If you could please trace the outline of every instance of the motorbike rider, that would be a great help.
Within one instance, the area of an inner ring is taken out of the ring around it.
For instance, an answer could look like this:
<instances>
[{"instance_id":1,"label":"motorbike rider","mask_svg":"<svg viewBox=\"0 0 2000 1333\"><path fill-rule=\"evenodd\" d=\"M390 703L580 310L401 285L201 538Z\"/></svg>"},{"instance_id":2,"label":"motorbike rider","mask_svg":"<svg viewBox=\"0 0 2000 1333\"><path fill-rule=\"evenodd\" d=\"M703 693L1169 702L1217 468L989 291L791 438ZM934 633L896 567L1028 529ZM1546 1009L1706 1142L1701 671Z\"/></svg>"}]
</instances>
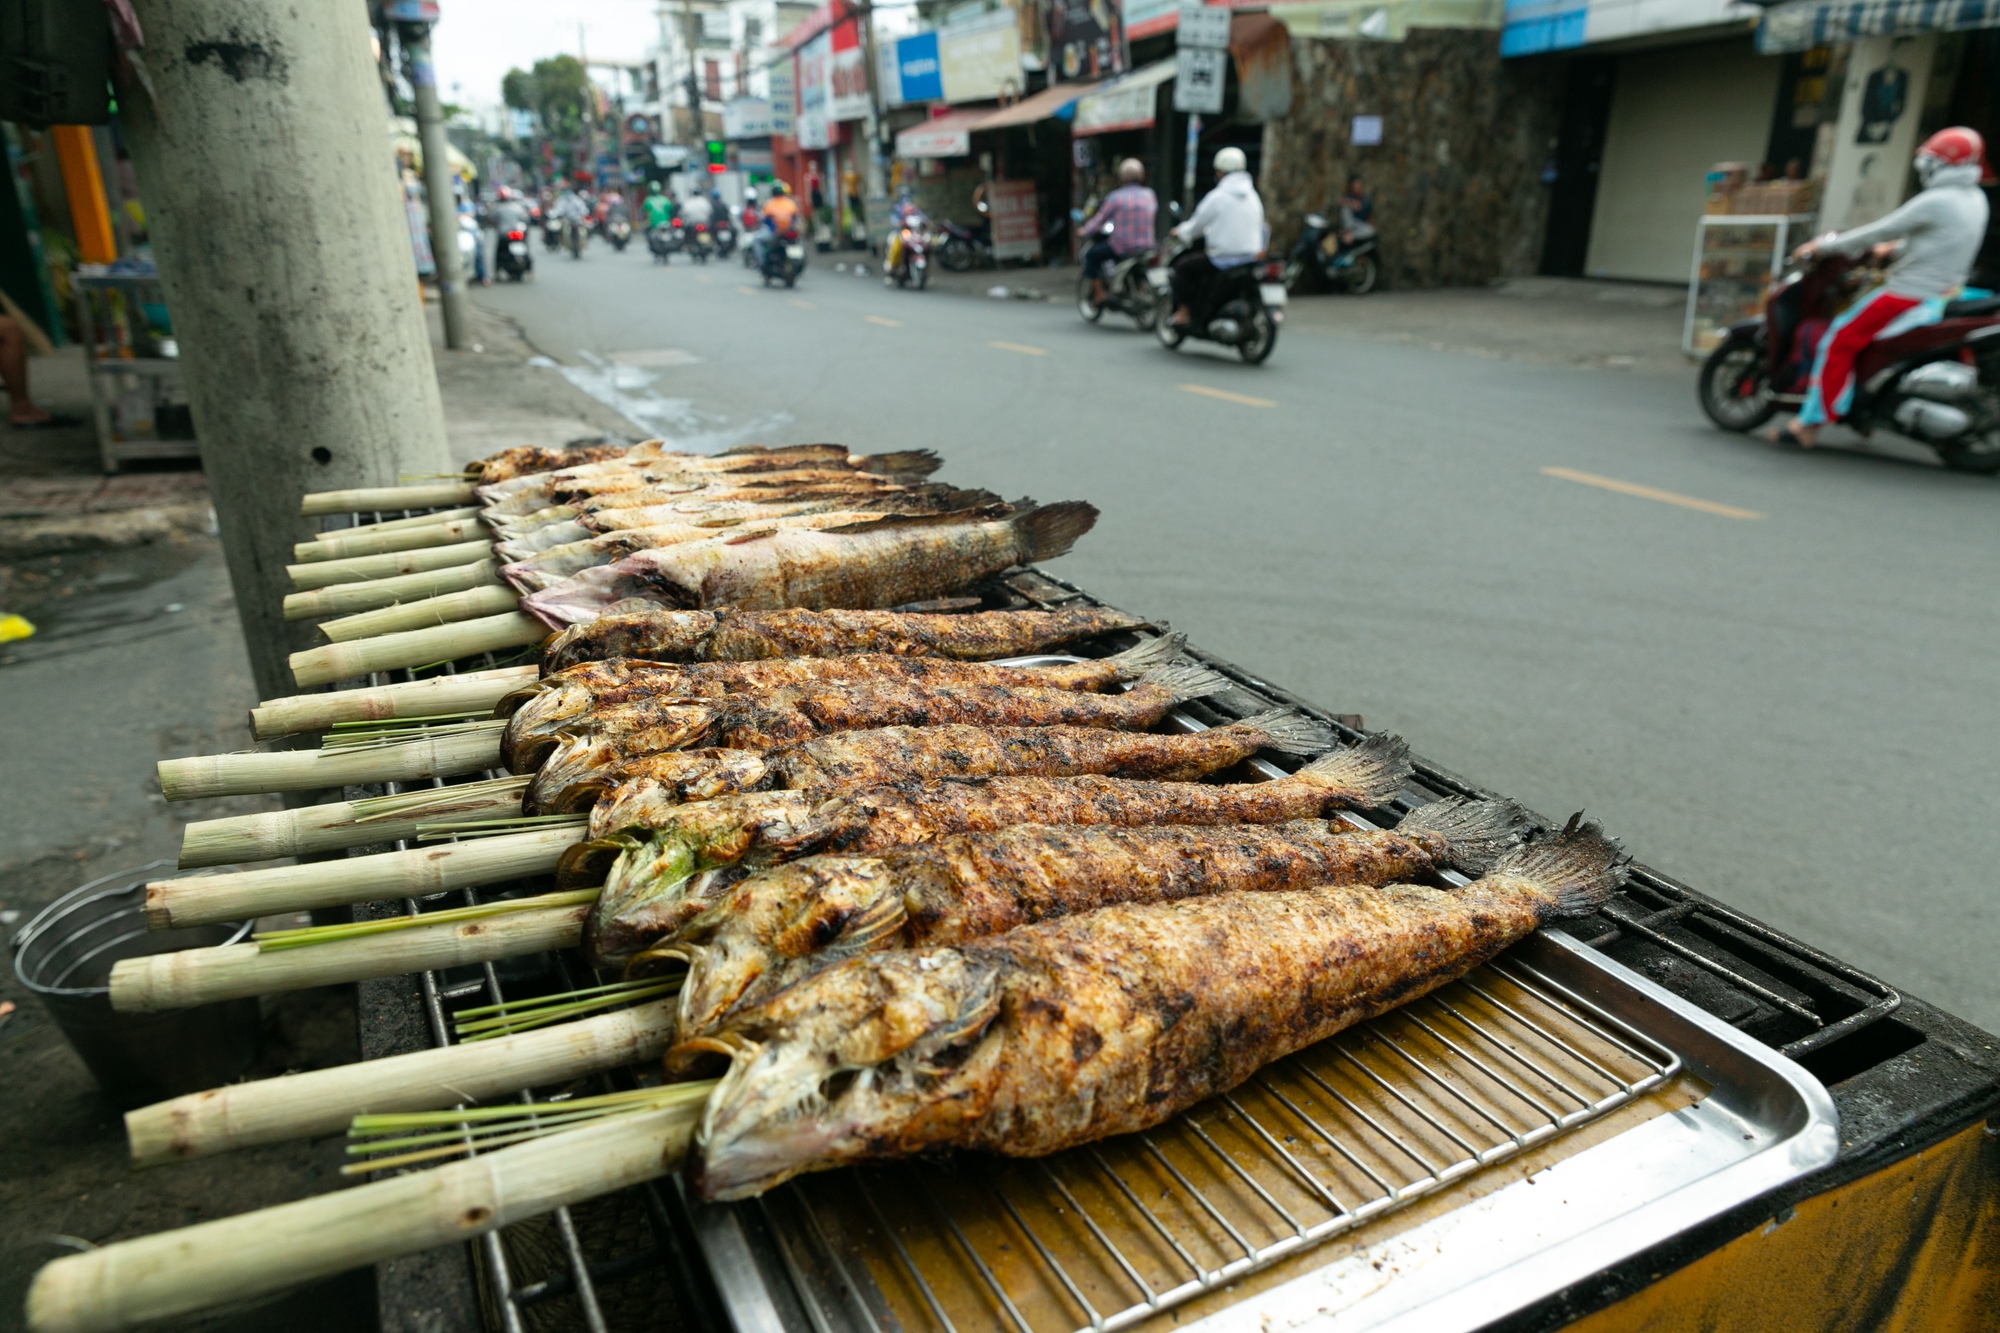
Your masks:
<instances>
[{"instance_id":1,"label":"motorbike rider","mask_svg":"<svg viewBox=\"0 0 2000 1333\"><path fill-rule=\"evenodd\" d=\"M1144 183L1144 167L1137 159L1127 158L1118 165L1119 186L1106 197L1096 212L1083 224L1082 235L1093 239L1084 254L1084 274L1092 281L1092 300L1102 306L1109 297L1105 274L1117 260L1155 247L1158 198ZM1099 234L1108 224L1112 230L1108 238Z\"/></svg>"},{"instance_id":2,"label":"motorbike rider","mask_svg":"<svg viewBox=\"0 0 2000 1333\"><path fill-rule=\"evenodd\" d=\"M904 186L899 192L897 201L890 211L890 240L886 271L892 274L899 271L906 260L903 238L906 231L928 226L928 218L914 201L911 187Z\"/></svg>"},{"instance_id":3,"label":"motorbike rider","mask_svg":"<svg viewBox=\"0 0 2000 1333\"><path fill-rule=\"evenodd\" d=\"M1354 173L1348 179L1345 191L1336 203L1341 219L1340 241L1343 246L1351 245L1360 233L1360 229L1372 223L1373 198L1366 191L1364 178Z\"/></svg>"},{"instance_id":4,"label":"motorbike rider","mask_svg":"<svg viewBox=\"0 0 2000 1333\"><path fill-rule=\"evenodd\" d=\"M646 226L649 232L656 227L671 224L675 210L674 201L664 192L661 182L655 180L650 183L647 194L642 202Z\"/></svg>"},{"instance_id":5,"label":"motorbike rider","mask_svg":"<svg viewBox=\"0 0 2000 1333\"><path fill-rule=\"evenodd\" d=\"M680 212L683 219L689 226L706 225L713 220L714 206L708 195L698 192L693 194L682 204Z\"/></svg>"},{"instance_id":6,"label":"motorbike rider","mask_svg":"<svg viewBox=\"0 0 2000 1333\"><path fill-rule=\"evenodd\" d=\"M1186 253L1174 262L1171 273L1175 304L1172 323L1183 327L1191 322L1193 308L1201 303L1216 274L1251 263L1265 250L1269 235L1261 202L1248 173L1246 157L1240 148L1223 147L1212 160L1218 183L1201 200L1192 216L1173 230L1184 242L1206 237L1205 251Z\"/></svg>"},{"instance_id":7,"label":"motorbike rider","mask_svg":"<svg viewBox=\"0 0 2000 1333\"><path fill-rule=\"evenodd\" d=\"M566 229L572 225L582 228L587 226L591 211L590 206L581 194L571 189L565 189L552 206L550 216Z\"/></svg>"},{"instance_id":8,"label":"motorbike rider","mask_svg":"<svg viewBox=\"0 0 2000 1333\"><path fill-rule=\"evenodd\" d=\"M758 266L762 270L769 247L776 239L796 229L800 210L799 204L783 181L776 181L771 188L771 197L764 205L761 215L762 224L755 237L754 244Z\"/></svg>"},{"instance_id":9,"label":"motorbike rider","mask_svg":"<svg viewBox=\"0 0 2000 1333\"><path fill-rule=\"evenodd\" d=\"M1942 319L1944 305L1964 284L1979 253L1988 222L1989 204L1980 186L1986 169L1983 140L1975 130L1960 126L1938 131L1917 150L1914 166L1922 190L1887 216L1843 233L1831 233L1798 247L1792 260L1804 264L1823 254L1856 256L1871 249L1888 250L1899 240L1901 253L1890 266L1885 284L1853 304L1831 323L1817 350L1805 403L1797 416L1776 436L1806 449L1814 446L1820 426L1844 417L1853 399L1855 361L1869 344Z\"/></svg>"}]
</instances>

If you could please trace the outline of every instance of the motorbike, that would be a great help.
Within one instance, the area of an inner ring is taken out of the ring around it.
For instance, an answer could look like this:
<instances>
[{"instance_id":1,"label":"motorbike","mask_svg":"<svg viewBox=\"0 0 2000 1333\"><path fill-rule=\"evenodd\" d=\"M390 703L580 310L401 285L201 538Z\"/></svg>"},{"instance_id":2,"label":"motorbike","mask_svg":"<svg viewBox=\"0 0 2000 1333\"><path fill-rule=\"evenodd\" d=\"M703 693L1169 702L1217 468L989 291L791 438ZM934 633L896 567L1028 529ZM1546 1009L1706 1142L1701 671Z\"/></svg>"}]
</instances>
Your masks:
<instances>
[{"instance_id":1,"label":"motorbike","mask_svg":"<svg viewBox=\"0 0 2000 1333\"><path fill-rule=\"evenodd\" d=\"M1159 308L1153 287L1147 276L1159 263L1159 251L1155 246L1116 259L1104 276L1108 299L1101 305L1095 298L1092 281L1086 276L1079 276L1077 292L1077 308L1082 318L1091 323L1097 323L1107 309L1129 316L1141 330L1152 329L1159 315ZM1100 235L1108 236L1112 228L1108 225L1101 230Z\"/></svg>"},{"instance_id":2,"label":"motorbike","mask_svg":"<svg viewBox=\"0 0 2000 1333\"><path fill-rule=\"evenodd\" d=\"M621 214L614 214L605 221L603 231L605 239L611 244L615 251L623 253L631 239L632 229L630 221Z\"/></svg>"},{"instance_id":3,"label":"motorbike","mask_svg":"<svg viewBox=\"0 0 2000 1333\"><path fill-rule=\"evenodd\" d=\"M559 250L562 244L562 222L546 210L540 216L540 223L545 251L552 252Z\"/></svg>"},{"instance_id":4,"label":"motorbike","mask_svg":"<svg viewBox=\"0 0 2000 1333\"><path fill-rule=\"evenodd\" d=\"M1948 469L1982 475L2000 474L2000 295L1947 302L1941 320L1870 344L1856 360L1853 399L1844 423L1866 436L1878 428L1892 429L1929 446ZM1782 408L1803 405L1816 353L1826 329L1864 281L1864 270L1851 259L1830 255L1788 271L1774 282L1761 316L1731 326L1703 364L1698 381L1699 402L1712 423L1725 430L1748 433Z\"/></svg>"},{"instance_id":5,"label":"motorbike","mask_svg":"<svg viewBox=\"0 0 2000 1333\"><path fill-rule=\"evenodd\" d=\"M947 220L941 224L942 240L939 251L939 262L948 270L955 273L969 272L975 267L992 268L996 262L991 243L989 227L971 228Z\"/></svg>"},{"instance_id":6,"label":"motorbike","mask_svg":"<svg viewBox=\"0 0 2000 1333\"><path fill-rule=\"evenodd\" d=\"M781 281L786 288L792 288L806 265L806 248L799 230L795 228L769 236L764 243L761 275L765 286L769 286L774 280Z\"/></svg>"},{"instance_id":7,"label":"motorbike","mask_svg":"<svg viewBox=\"0 0 2000 1333\"><path fill-rule=\"evenodd\" d=\"M1168 255L1164 264L1144 270L1156 297L1155 333L1162 345L1173 350L1189 337L1233 347L1246 364L1262 364L1275 347L1288 295L1282 281L1283 264L1278 261L1255 261L1217 272L1210 280L1187 325L1178 327L1172 320L1174 302L1168 265L1188 248L1176 246Z\"/></svg>"},{"instance_id":8,"label":"motorbike","mask_svg":"<svg viewBox=\"0 0 2000 1333\"><path fill-rule=\"evenodd\" d=\"M574 259L578 260L582 258L588 237L587 225L580 220L568 219L561 224L562 245Z\"/></svg>"},{"instance_id":9,"label":"motorbike","mask_svg":"<svg viewBox=\"0 0 2000 1333\"><path fill-rule=\"evenodd\" d=\"M681 232L674 222L662 222L648 230L646 238L649 253L653 262L657 264L667 264L672 254L681 248Z\"/></svg>"},{"instance_id":10,"label":"motorbike","mask_svg":"<svg viewBox=\"0 0 2000 1333\"><path fill-rule=\"evenodd\" d=\"M884 278L885 284L903 288L913 285L920 291L927 287L931 251L933 238L921 221L912 221L902 224L891 247L895 258Z\"/></svg>"},{"instance_id":11,"label":"motorbike","mask_svg":"<svg viewBox=\"0 0 2000 1333\"><path fill-rule=\"evenodd\" d=\"M708 223L694 223L687 229L686 242L687 253L694 262L705 265L713 253L714 247L714 238Z\"/></svg>"},{"instance_id":12,"label":"motorbike","mask_svg":"<svg viewBox=\"0 0 2000 1333\"><path fill-rule=\"evenodd\" d=\"M1325 215L1313 212L1304 217L1302 230L1283 266L1282 280L1287 292L1295 295L1309 274L1317 273L1323 282L1358 296L1373 291L1379 279L1379 235L1375 228L1342 209L1339 228L1333 227ZM1345 232L1351 239L1343 243L1341 233Z\"/></svg>"},{"instance_id":13,"label":"motorbike","mask_svg":"<svg viewBox=\"0 0 2000 1333\"><path fill-rule=\"evenodd\" d=\"M495 271L502 277L517 282L523 281L533 268L532 252L526 228L503 231L496 245L495 258Z\"/></svg>"},{"instance_id":14,"label":"motorbike","mask_svg":"<svg viewBox=\"0 0 2000 1333\"><path fill-rule=\"evenodd\" d=\"M737 235L735 229L726 218L719 219L713 224L712 229L716 258L725 259L734 252L737 242Z\"/></svg>"}]
</instances>

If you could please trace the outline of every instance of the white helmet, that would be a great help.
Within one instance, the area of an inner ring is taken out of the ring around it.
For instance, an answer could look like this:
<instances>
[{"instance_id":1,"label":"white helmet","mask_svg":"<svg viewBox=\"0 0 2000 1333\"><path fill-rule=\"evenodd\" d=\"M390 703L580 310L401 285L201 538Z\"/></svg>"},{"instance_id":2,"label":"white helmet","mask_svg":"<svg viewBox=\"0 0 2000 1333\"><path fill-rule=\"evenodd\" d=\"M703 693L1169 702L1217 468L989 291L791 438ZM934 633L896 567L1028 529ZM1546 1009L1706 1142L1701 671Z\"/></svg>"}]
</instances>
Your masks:
<instances>
[{"instance_id":1,"label":"white helmet","mask_svg":"<svg viewBox=\"0 0 2000 1333\"><path fill-rule=\"evenodd\" d=\"M1247 170L1247 160L1242 150L1233 146L1220 149L1215 155L1212 163L1215 171L1219 176Z\"/></svg>"}]
</instances>

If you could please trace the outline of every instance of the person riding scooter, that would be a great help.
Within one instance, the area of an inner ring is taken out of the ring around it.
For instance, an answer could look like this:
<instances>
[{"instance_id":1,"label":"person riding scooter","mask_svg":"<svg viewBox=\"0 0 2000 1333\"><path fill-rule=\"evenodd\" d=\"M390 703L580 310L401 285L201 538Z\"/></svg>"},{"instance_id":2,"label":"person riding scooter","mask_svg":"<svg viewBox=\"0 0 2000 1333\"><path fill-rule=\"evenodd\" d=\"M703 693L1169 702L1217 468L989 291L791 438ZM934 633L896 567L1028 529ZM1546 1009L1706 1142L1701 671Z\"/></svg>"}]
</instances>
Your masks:
<instances>
[{"instance_id":1,"label":"person riding scooter","mask_svg":"<svg viewBox=\"0 0 2000 1333\"><path fill-rule=\"evenodd\" d=\"M1118 165L1119 187L1108 194L1099 208L1082 226L1080 234L1091 241L1083 256L1084 275L1092 281L1092 301L1102 306L1110 297L1104 276L1117 260L1155 247L1158 200L1154 192L1144 184L1144 167L1137 159L1127 158ZM1111 229L1108 237L1101 234L1107 226Z\"/></svg>"},{"instance_id":2,"label":"person riding scooter","mask_svg":"<svg viewBox=\"0 0 2000 1333\"><path fill-rule=\"evenodd\" d=\"M755 234L753 246L759 271L765 270L771 246L797 230L800 206L783 181L773 182L771 198L765 203L761 213L761 225Z\"/></svg>"},{"instance_id":3,"label":"person riding scooter","mask_svg":"<svg viewBox=\"0 0 2000 1333\"><path fill-rule=\"evenodd\" d=\"M1918 149L1914 165L1922 190L1895 211L1873 223L1805 243L1793 253L1794 262L1805 263L1822 254L1855 256L1888 242L1901 241L1901 254L1892 262L1884 285L1840 313L1819 343L1804 405L1796 418L1772 438L1812 448L1821 425L1844 418L1853 400L1856 359L1869 344L1942 319L1946 301L1963 286L1979 253L1988 222L1989 205L1980 187L1986 172L1983 140L1967 127L1952 127L1935 133Z\"/></svg>"},{"instance_id":4,"label":"person riding scooter","mask_svg":"<svg viewBox=\"0 0 2000 1333\"><path fill-rule=\"evenodd\" d=\"M1192 322L1194 309L1204 303L1208 288L1216 273L1249 264L1265 251L1269 235L1262 206L1249 175L1244 152L1228 146L1215 153L1213 168L1219 178L1214 188L1198 203L1194 215L1173 230L1184 241L1206 239L1204 251L1190 251L1174 262L1171 273L1175 302L1172 324L1185 327Z\"/></svg>"}]
</instances>

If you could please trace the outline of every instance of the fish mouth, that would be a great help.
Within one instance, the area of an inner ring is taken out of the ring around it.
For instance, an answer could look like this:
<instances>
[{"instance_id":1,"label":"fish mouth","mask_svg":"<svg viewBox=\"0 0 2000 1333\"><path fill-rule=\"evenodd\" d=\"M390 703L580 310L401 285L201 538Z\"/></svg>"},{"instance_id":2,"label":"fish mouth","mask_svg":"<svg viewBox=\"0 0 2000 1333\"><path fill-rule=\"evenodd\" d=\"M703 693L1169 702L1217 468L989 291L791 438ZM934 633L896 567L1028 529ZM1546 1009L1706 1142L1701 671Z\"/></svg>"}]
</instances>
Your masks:
<instances>
[{"instance_id":1,"label":"fish mouth","mask_svg":"<svg viewBox=\"0 0 2000 1333\"><path fill-rule=\"evenodd\" d=\"M622 967L646 951L656 942L674 936L742 875L734 866L704 867L700 843L677 834L642 838L604 839L619 848L604 880L604 888L585 924L584 941L587 956L595 965Z\"/></svg>"},{"instance_id":2,"label":"fish mouth","mask_svg":"<svg viewBox=\"0 0 2000 1333\"><path fill-rule=\"evenodd\" d=\"M560 731L589 710L592 701L588 690L558 686L536 690L512 713L503 736L502 760L517 772L529 772L544 761L563 737Z\"/></svg>"},{"instance_id":3,"label":"fish mouth","mask_svg":"<svg viewBox=\"0 0 2000 1333\"><path fill-rule=\"evenodd\" d=\"M531 814L569 813L587 809L613 784L598 753L598 744L590 737L566 737L542 762L523 795L523 812Z\"/></svg>"}]
</instances>

